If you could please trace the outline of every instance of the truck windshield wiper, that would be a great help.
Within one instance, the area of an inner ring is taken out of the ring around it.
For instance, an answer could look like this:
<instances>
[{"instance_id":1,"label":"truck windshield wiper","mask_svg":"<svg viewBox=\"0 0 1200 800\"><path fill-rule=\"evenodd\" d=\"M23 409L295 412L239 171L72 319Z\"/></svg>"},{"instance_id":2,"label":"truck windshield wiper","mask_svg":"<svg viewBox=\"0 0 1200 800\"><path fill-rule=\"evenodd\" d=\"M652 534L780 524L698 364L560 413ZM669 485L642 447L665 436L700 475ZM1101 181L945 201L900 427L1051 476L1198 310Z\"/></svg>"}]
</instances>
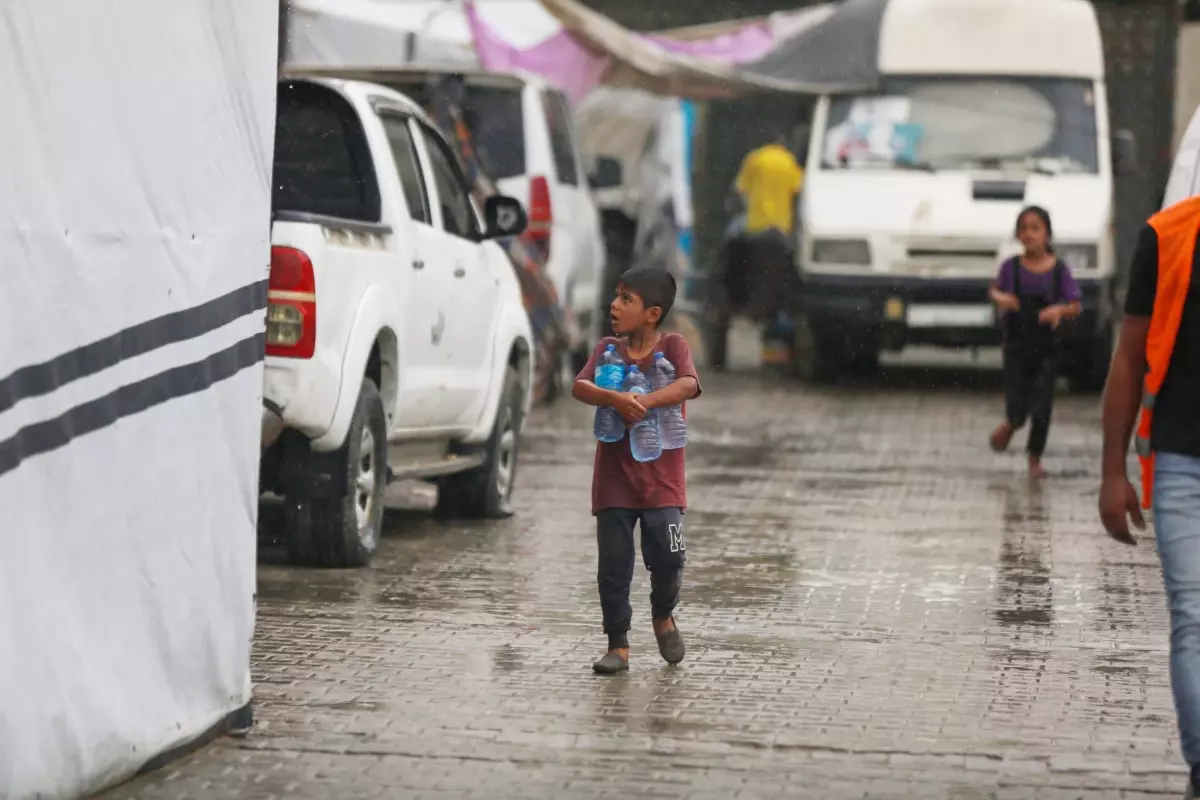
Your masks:
<instances>
[{"instance_id":1,"label":"truck windshield wiper","mask_svg":"<svg viewBox=\"0 0 1200 800\"><path fill-rule=\"evenodd\" d=\"M928 162L898 160L891 163L894 168L904 170L910 171L937 172L936 168Z\"/></svg>"},{"instance_id":2,"label":"truck windshield wiper","mask_svg":"<svg viewBox=\"0 0 1200 800\"><path fill-rule=\"evenodd\" d=\"M1057 175L1061 172L1049 168L1041 163L1041 159L1033 158L1003 158L987 157L989 158L965 159L959 164L964 167L986 170L1002 170L1007 167L1016 167L1036 174L1047 175Z\"/></svg>"}]
</instances>

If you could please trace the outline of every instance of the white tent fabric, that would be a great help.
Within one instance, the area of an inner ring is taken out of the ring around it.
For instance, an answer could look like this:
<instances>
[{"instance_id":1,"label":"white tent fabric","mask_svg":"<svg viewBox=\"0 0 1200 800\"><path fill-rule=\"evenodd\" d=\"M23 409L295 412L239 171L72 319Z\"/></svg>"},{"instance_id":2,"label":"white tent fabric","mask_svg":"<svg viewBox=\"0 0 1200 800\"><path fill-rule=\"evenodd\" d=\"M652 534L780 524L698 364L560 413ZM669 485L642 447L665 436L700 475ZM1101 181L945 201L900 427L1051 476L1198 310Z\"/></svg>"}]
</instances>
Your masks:
<instances>
[{"instance_id":1,"label":"white tent fabric","mask_svg":"<svg viewBox=\"0 0 1200 800\"><path fill-rule=\"evenodd\" d=\"M0 93L7 105L0 136L5 190L0 191L0 585L0 798L60 798L88 793L129 775L151 758L215 727L250 699L249 657L254 620L257 483L278 22L277 0L117 0L10 0L0 5L0 29L14 46L0 47Z\"/></svg>"},{"instance_id":2,"label":"white tent fabric","mask_svg":"<svg viewBox=\"0 0 1200 800\"><path fill-rule=\"evenodd\" d=\"M292 0L289 14L286 51L288 64L297 67L392 67L412 62L476 65L478 61L472 48L468 30L462 35L431 30L447 12L449 4L442 2L382 3L371 0Z\"/></svg>"}]
</instances>

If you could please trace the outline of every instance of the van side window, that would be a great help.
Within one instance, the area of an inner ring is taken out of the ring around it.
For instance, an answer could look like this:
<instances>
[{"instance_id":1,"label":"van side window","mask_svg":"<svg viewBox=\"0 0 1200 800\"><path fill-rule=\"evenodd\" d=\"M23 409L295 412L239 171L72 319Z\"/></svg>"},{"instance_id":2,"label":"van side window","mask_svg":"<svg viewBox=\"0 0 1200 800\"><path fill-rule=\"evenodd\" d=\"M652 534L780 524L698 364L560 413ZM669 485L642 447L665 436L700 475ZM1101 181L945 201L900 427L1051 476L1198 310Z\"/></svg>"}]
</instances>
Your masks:
<instances>
[{"instance_id":1,"label":"van side window","mask_svg":"<svg viewBox=\"0 0 1200 800\"><path fill-rule=\"evenodd\" d=\"M407 118L393 113L384 113L381 118L396 165L409 213L413 220L428 224L432 221L427 191L412 133Z\"/></svg>"},{"instance_id":2,"label":"van side window","mask_svg":"<svg viewBox=\"0 0 1200 800\"><path fill-rule=\"evenodd\" d=\"M460 170L455 166L454 156L439 136L422 126L421 130L430 156L431 166L441 209L444 229L450 234L469 239L477 238L478 228L474 212L465 182Z\"/></svg>"},{"instance_id":3,"label":"van side window","mask_svg":"<svg viewBox=\"0 0 1200 800\"><path fill-rule=\"evenodd\" d=\"M523 175L527 172L526 159L524 115L524 101L520 89L473 85L468 83L465 88L464 121L469 131L477 157L485 173L494 181Z\"/></svg>"},{"instance_id":4,"label":"van side window","mask_svg":"<svg viewBox=\"0 0 1200 800\"><path fill-rule=\"evenodd\" d=\"M565 97L559 92L552 90L545 90L543 94L543 102L558 182L566 185L579 186L579 171L576 156L569 108Z\"/></svg>"},{"instance_id":5,"label":"van side window","mask_svg":"<svg viewBox=\"0 0 1200 800\"><path fill-rule=\"evenodd\" d=\"M272 209L324 215L363 222L380 222L381 202L370 151L362 124L352 106L336 92L325 87L301 81L288 81L278 86L272 197Z\"/></svg>"}]
</instances>

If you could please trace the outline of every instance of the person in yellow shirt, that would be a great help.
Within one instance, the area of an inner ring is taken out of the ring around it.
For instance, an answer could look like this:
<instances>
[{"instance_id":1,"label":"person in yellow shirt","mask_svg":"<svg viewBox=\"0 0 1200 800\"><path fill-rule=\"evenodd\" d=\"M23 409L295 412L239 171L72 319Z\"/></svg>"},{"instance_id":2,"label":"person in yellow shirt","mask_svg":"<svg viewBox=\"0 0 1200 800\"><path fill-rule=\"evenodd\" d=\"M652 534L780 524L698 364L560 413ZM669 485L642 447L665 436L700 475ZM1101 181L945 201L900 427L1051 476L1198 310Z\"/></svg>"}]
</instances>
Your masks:
<instances>
[{"instance_id":1,"label":"person in yellow shirt","mask_svg":"<svg viewBox=\"0 0 1200 800\"><path fill-rule=\"evenodd\" d=\"M734 187L745 207L745 221L741 231L726 241L723 268L723 299L718 305L718 320L710 348L710 360L715 369L724 369L729 321L733 313L744 313L765 326L763 333L763 356L765 362L783 363L790 359L790 314L796 277L793 258L796 227L795 212L804 177L803 170L787 146L787 135L781 132L773 140L749 153L744 159Z\"/></svg>"},{"instance_id":2,"label":"person in yellow shirt","mask_svg":"<svg viewBox=\"0 0 1200 800\"><path fill-rule=\"evenodd\" d=\"M773 229L789 237L793 234L795 227L795 211L797 198L802 188L804 173L793 154L784 144L784 137L780 136L776 140L749 153L744 160L736 182L736 190L743 198L747 208L746 231L750 235L764 233Z\"/></svg>"}]
</instances>

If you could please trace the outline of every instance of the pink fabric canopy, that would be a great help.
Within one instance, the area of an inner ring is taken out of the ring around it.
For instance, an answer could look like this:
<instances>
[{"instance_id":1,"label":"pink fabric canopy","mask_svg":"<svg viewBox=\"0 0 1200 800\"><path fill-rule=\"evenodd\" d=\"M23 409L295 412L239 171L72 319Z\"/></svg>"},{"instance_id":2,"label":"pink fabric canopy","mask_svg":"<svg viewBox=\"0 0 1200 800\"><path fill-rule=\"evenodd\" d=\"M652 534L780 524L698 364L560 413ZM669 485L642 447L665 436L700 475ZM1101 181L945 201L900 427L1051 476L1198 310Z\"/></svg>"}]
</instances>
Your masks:
<instances>
[{"instance_id":1,"label":"pink fabric canopy","mask_svg":"<svg viewBox=\"0 0 1200 800\"><path fill-rule=\"evenodd\" d=\"M478 57L485 68L498 71L522 70L543 76L561 89L576 103L604 81L614 63L612 56L592 50L566 29L525 50L511 45L484 22L473 0L467 0L465 11ZM669 54L729 65L757 60L774 46L774 37L769 22L760 20L708 38L686 40L660 35L630 34L634 38Z\"/></svg>"}]
</instances>

